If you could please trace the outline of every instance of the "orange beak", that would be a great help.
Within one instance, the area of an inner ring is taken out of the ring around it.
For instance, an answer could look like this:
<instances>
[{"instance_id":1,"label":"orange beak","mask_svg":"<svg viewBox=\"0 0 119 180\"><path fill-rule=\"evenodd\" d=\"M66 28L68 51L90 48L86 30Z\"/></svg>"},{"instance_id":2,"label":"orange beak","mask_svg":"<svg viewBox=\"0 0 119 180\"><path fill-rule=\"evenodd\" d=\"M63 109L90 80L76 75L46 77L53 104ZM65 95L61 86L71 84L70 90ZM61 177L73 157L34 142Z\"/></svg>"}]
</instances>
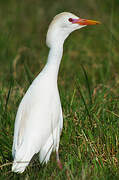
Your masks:
<instances>
[{"instance_id":1,"label":"orange beak","mask_svg":"<svg viewBox=\"0 0 119 180\"><path fill-rule=\"evenodd\" d=\"M92 20L84 19L80 19L82 18L78 19L73 19L72 23L76 23L82 25L92 25L101 24L101 22Z\"/></svg>"}]
</instances>

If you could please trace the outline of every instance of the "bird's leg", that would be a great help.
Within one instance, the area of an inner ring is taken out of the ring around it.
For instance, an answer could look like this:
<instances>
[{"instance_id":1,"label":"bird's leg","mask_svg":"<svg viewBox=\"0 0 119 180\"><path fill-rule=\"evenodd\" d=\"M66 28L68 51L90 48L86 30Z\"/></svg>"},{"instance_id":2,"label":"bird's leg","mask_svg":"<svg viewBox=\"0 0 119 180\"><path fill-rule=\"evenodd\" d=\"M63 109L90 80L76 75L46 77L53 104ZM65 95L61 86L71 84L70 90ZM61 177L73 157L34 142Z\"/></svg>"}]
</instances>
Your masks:
<instances>
[{"instance_id":1,"label":"bird's leg","mask_svg":"<svg viewBox=\"0 0 119 180\"><path fill-rule=\"evenodd\" d=\"M56 153L56 157L58 166L61 171L62 169L62 164L59 158L59 154L57 150Z\"/></svg>"}]
</instances>

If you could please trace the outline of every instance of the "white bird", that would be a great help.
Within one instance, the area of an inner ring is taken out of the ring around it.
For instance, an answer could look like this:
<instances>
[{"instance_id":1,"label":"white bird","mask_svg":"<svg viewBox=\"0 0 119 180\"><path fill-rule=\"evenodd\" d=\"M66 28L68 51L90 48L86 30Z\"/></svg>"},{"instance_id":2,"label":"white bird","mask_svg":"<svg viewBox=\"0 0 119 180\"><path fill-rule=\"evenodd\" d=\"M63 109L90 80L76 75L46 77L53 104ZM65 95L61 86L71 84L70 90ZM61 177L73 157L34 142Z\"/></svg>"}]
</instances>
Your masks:
<instances>
[{"instance_id":1,"label":"white bird","mask_svg":"<svg viewBox=\"0 0 119 180\"><path fill-rule=\"evenodd\" d=\"M48 30L47 35L46 41L47 45L50 49L46 65L40 73L35 79L30 86L23 98L19 106L17 113L15 122L14 135L13 145L12 149L12 153L14 160L12 168L12 171L22 173L25 169L34 155L34 154L39 153L39 159L41 163L47 163L50 157L52 151L56 151L56 154L58 165L61 169L61 163L59 159L59 155L58 153L60 137L63 125L63 120L61 104L57 84L57 80L59 68L63 52L63 45L65 40L70 33L87 25L99 24L101 22L90 20L82 19L72 14L73 13L64 12L55 16L50 25Z\"/></svg>"}]
</instances>

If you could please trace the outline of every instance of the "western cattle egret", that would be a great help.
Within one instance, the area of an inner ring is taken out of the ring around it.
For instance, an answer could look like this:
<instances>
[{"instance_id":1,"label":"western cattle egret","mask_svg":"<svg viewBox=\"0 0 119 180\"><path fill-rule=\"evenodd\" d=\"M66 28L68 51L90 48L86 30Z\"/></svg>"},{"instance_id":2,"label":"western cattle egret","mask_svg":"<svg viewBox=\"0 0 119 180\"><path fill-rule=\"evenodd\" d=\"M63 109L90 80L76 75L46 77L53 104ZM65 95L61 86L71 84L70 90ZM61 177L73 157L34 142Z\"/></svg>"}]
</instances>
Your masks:
<instances>
[{"instance_id":1,"label":"western cattle egret","mask_svg":"<svg viewBox=\"0 0 119 180\"><path fill-rule=\"evenodd\" d=\"M45 66L38 76L35 79L30 86L23 98L19 106L17 113L15 122L14 135L13 145L12 149L12 153L14 160L12 168L12 171L22 173L25 169L34 155L39 152L39 159L41 163L47 163L50 157L52 151L56 151L56 154L58 165L61 169L61 163L59 159L59 155L58 153L60 137L63 125L63 120L61 104L57 84L57 80L59 67L63 52L63 45L65 40L70 33L87 25L99 24L101 22L90 20L82 19L78 17L71 13L64 12L55 16L50 25L48 30L47 35L46 41L47 45L50 49L47 62Z\"/></svg>"}]
</instances>

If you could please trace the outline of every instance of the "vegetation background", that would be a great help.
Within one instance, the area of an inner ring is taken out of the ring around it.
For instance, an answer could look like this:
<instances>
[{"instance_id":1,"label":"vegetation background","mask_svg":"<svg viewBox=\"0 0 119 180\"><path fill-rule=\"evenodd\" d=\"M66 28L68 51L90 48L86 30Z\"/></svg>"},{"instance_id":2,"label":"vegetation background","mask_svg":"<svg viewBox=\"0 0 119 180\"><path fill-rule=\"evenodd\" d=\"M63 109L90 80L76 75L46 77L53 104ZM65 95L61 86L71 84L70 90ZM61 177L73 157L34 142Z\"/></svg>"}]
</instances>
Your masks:
<instances>
[{"instance_id":1,"label":"vegetation background","mask_svg":"<svg viewBox=\"0 0 119 180\"><path fill-rule=\"evenodd\" d=\"M20 0L0 0L0 179L31 179L57 179L96 180L114 180L119 179L119 22L119 1L115 0L107 0L103 1L97 0L70 0L66 1L62 0L58 1L50 0L46 1L42 0L30 0L26 1ZM70 36L66 41L64 47L64 53L60 69L58 82L63 110L64 122L64 126L60 143L60 156L63 166L62 172L57 168L55 154L52 154L51 159L47 165L41 165L36 157L24 173L20 175L11 172L12 158L11 152L12 146L13 136L14 120L19 103L29 85L45 65L49 49L45 46L45 39L48 26L54 16L63 11L71 12L81 17L101 21L102 25L87 27L73 33Z\"/></svg>"}]
</instances>

